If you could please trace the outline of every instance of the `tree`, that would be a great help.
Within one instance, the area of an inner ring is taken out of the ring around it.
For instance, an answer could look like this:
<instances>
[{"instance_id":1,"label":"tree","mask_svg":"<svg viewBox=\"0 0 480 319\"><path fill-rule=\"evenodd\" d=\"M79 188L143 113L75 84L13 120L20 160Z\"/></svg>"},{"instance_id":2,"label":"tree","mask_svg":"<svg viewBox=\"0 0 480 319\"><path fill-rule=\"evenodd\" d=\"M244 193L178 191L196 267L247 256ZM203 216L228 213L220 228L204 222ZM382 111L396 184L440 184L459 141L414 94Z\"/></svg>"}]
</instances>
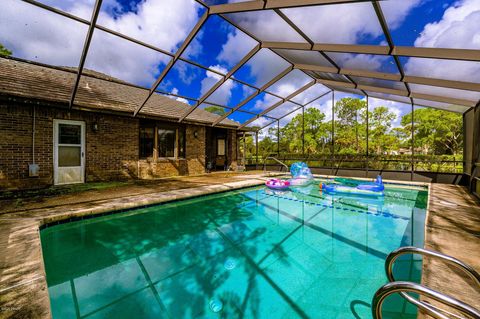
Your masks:
<instances>
[{"instance_id":1,"label":"tree","mask_svg":"<svg viewBox=\"0 0 480 319\"><path fill-rule=\"evenodd\" d=\"M304 145L306 154L313 154L324 153L326 150L326 146L330 143L331 125L332 124L324 122L325 116L318 108L309 108L305 110L304 115L298 114L280 131L281 139L281 148L288 151L290 153L302 153L302 138L303 126L304 128Z\"/></svg>"},{"instance_id":2,"label":"tree","mask_svg":"<svg viewBox=\"0 0 480 319\"><path fill-rule=\"evenodd\" d=\"M12 51L11 51L6 48L0 43L0 56L10 56L12 55Z\"/></svg>"},{"instance_id":3,"label":"tree","mask_svg":"<svg viewBox=\"0 0 480 319\"><path fill-rule=\"evenodd\" d=\"M204 108L204 110L214 114L220 115L220 116L225 114L226 112L226 110L222 107L218 106L214 106L212 105Z\"/></svg>"},{"instance_id":4,"label":"tree","mask_svg":"<svg viewBox=\"0 0 480 319\"><path fill-rule=\"evenodd\" d=\"M365 140L366 136L366 125L363 120L366 109L366 101L356 98L343 98L335 103L335 139L336 153L352 154L365 153L365 147L360 142Z\"/></svg>"},{"instance_id":5,"label":"tree","mask_svg":"<svg viewBox=\"0 0 480 319\"><path fill-rule=\"evenodd\" d=\"M374 109L368 113L369 117L368 121L369 123L369 147L374 153L381 154L390 151L398 149L398 145L399 143L396 132L391 132L392 123L396 118L396 114L390 111L387 107L383 106L379 106Z\"/></svg>"},{"instance_id":6,"label":"tree","mask_svg":"<svg viewBox=\"0 0 480 319\"><path fill-rule=\"evenodd\" d=\"M414 144L416 148L420 146L425 154L445 155L443 154L454 155L461 153L463 144L463 120L461 114L429 108L415 109L413 113L414 119ZM401 123L405 127L411 125L411 113L403 115Z\"/></svg>"}]
</instances>

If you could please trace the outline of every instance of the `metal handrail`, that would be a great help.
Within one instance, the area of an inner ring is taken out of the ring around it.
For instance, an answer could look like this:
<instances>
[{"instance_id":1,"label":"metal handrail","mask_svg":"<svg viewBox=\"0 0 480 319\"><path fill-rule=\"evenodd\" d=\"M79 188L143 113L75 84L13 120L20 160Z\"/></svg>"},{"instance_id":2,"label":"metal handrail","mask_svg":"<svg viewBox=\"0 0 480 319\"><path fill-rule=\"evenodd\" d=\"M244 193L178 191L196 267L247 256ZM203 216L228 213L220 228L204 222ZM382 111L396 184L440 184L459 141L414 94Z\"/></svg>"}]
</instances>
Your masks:
<instances>
[{"instance_id":1,"label":"metal handrail","mask_svg":"<svg viewBox=\"0 0 480 319\"><path fill-rule=\"evenodd\" d=\"M417 254L425 256L437 258L442 260L457 267L465 272L480 286L480 274L474 269L470 266L455 258L451 256L447 255L434 251L428 250L421 248L410 246L405 246L407 247L402 247L390 253L387 257L385 263L385 269L387 277L391 283L395 281L393 274L393 265L396 259L400 256L406 254Z\"/></svg>"},{"instance_id":2,"label":"metal handrail","mask_svg":"<svg viewBox=\"0 0 480 319\"><path fill-rule=\"evenodd\" d=\"M382 306L385 299L391 294L398 293L408 295L407 292L416 293L430 298L455 309L464 314L476 319L480 319L480 311L456 299L429 288L416 283L400 281L398 282L390 282L381 287L375 294L372 301L372 314L374 319L382 319ZM449 319L449 317L444 315L442 310L440 310L426 303L422 303L418 304L414 304L434 318Z\"/></svg>"},{"instance_id":3,"label":"metal handrail","mask_svg":"<svg viewBox=\"0 0 480 319\"><path fill-rule=\"evenodd\" d=\"M385 264L386 275L391 283L396 282L393 273L393 264L398 257L405 254L417 254L437 258L455 266L465 272L480 286L480 274L470 266L455 258L438 252L411 246L402 247L390 253L387 257ZM406 300L436 318L447 319L450 317L443 315L445 314L454 315L442 309L440 309L426 302L421 301L411 296L407 292L403 291L396 291ZM430 288L424 287L428 289ZM446 296L441 294L442 296Z\"/></svg>"},{"instance_id":4,"label":"metal handrail","mask_svg":"<svg viewBox=\"0 0 480 319\"><path fill-rule=\"evenodd\" d=\"M263 170L265 174L266 172L266 161L269 159L273 160L282 165L285 167L287 172L289 171L289 167L284 163L276 158L271 156L268 156L264 159L263 164Z\"/></svg>"}]
</instances>

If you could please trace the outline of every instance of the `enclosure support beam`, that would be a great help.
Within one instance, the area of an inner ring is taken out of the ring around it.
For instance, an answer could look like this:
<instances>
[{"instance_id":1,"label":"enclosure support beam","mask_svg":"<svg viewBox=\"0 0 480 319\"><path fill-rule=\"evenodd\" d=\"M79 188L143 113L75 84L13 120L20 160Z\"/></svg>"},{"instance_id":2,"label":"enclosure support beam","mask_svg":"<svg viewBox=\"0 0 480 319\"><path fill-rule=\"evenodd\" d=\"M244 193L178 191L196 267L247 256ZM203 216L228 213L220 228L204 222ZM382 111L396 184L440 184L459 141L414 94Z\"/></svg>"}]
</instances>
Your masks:
<instances>
[{"instance_id":1,"label":"enclosure support beam","mask_svg":"<svg viewBox=\"0 0 480 319\"><path fill-rule=\"evenodd\" d=\"M242 155L243 159L243 167L246 167L246 156L247 152L246 147L246 134L247 133L243 132L243 157Z\"/></svg>"},{"instance_id":2,"label":"enclosure support beam","mask_svg":"<svg viewBox=\"0 0 480 319\"><path fill-rule=\"evenodd\" d=\"M307 42L313 47L314 43L301 29L280 10L278 9L274 9L275 12L293 29ZM340 67L324 52L320 50L318 53L332 65L333 65L335 69L335 73L338 73L340 71ZM349 76L345 75L346 78L355 85L355 88L357 86L356 82ZM286 60L294 66L294 62L290 61L291 60L284 57L285 61ZM314 79L311 75L304 72L306 75L313 79ZM367 94L363 91L362 92L363 94Z\"/></svg>"},{"instance_id":3,"label":"enclosure support beam","mask_svg":"<svg viewBox=\"0 0 480 319\"><path fill-rule=\"evenodd\" d=\"M305 119L304 121L305 115L305 106L302 106L302 157L305 157Z\"/></svg>"},{"instance_id":4,"label":"enclosure support beam","mask_svg":"<svg viewBox=\"0 0 480 319\"><path fill-rule=\"evenodd\" d=\"M394 46L392 50L387 46L362 45L354 44L338 44L316 43L312 47L310 44L301 42L280 42L262 41L262 48L279 49L304 50L321 51L347 53L366 54L400 56L425 58L440 59L446 59L472 61L480 61L480 55L477 50L469 49L434 48L399 46Z\"/></svg>"},{"instance_id":5,"label":"enclosure support beam","mask_svg":"<svg viewBox=\"0 0 480 319\"><path fill-rule=\"evenodd\" d=\"M369 167L369 97L367 94L366 99L366 155L366 163L365 161L366 167L366 177L368 177Z\"/></svg>"},{"instance_id":6,"label":"enclosure support beam","mask_svg":"<svg viewBox=\"0 0 480 319\"><path fill-rule=\"evenodd\" d=\"M259 131L255 132L255 145L256 149L255 154L255 162L256 170L258 170L258 152L259 148L258 141L258 132Z\"/></svg>"},{"instance_id":7,"label":"enclosure support beam","mask_svg":"<svg viewBox=\"0 0 480 319\"><path fill-rule=\"evenodd\" d=\"M86 59L95 28L96 23L100 10L102 4L102 0L96 0L93 12L91 18L90 23L84 44L77 72L77 74L70 98L69 106L70 110L73 107L80 80L82 75L83 70Z\"/></svg>"},{"instance_id":8,"label":"enclosure support beam","mask_svg":"<svg viewBox=\"0 0 480 319\"><path fill-rule=\"evenodd\" d=\"M211 14L217 14L236 13L252 11L273 9L288 8L293 8L309 6L321 5L340 4L345 3L366 2L369 0L250 0L252 1L239 2L235 2L231 3L214 5L210 6L210 10Z\"/></svg>"},{"instance_id":9,"label":"enclosure support beam","mask_svg":"<svg viewBox=\"0 0 480 319\"><path fill-rule=\"evenodd\" d=\"M414 140L415 136L414 135L415 130L414 129L414 104L412 100L411 107L411 181L413 181L414 177L414 163L415 149L414 144L415 146Z\"/></svg>"},{"instance_id":10,"label":"enclosure support beam","mask_svg":"<svg viewBox=\"0 0 480 319\"><path fill-rule=\"evenodd\" d=\"M280 124L278 119L277 121L277 156L281 155L280 154Z\"/></svg>"},{"instance_id":11,"label":"enclosure support beam","mask_svg":"<svg viewBox=\"0 0 480 319\"><path fill-rule=\"evenodd\" d=\"M372 4L376 13L379 22L381 26L389 47L389 53L390 55L394 48L394 43L392 38L386 21L382 10L380 4L376 1L372 1ZM404 82L403 80L405 75L403 69L402 64L401 64L398 56L394 55L393 57L397 68L401 76L401 80L404 84L405 87L409 94L409 96L411 92L408 83Z\"/></svg>"},{"instance_id":12,"label":"enclosure support beam","mask_svg":"<svg viewBox=\"0 0 480 319\"><path fill-rule=\"evenodd\" d=\"M272 121L257 130L259 131L269 126L275 122L275 120L281 120L282 119L295 112L299 110L300 108L305 107L310 104L328 94L332 92L330 91L327 92L319 96L299 107L285 114L278 118L274 118L276 119L273 121Z\"/></svg>"},{"instance_id":13,"label":"enclosure support beam","mask_svg":"<svg viewBox=\"0 0 480 319\"><path fill-rule=\"evenodd\" d=\"M332 123L331 130L332 128L331 137L331 141L332 139L331 146L332 146L331 149L332 158L331 163L332 175L336 175L335 170L335 124L335 90L332 90Z\"/></svg>"},{"instance_id":14,"label":"enclosure support beam","mask_svg":"<svg viewBox=\"0 0 480 319\"><path fill-rule=\"evenodd\" d=\"M313 80L302 87L281 100L277 102L260 113L255 117L251 118L238 127L238 129L240 129L246 126L257 119L259 117L272 111L279 106L283 104L287 101L293 98L299 94L306 90L315 84L316 82L317 81Z\"/></svg>"},{"instance_id":15,"label":"enclosure support beam","mask_svg":"<svg viewBox=\"0 0 480 319\"><path fill-rule=\"evenodd\" d=\"M145 105L163 80L180 57L200 30L208 18L208 7L207 10L202 16L194 27L190 32L181 46L177 51L174 56L169 62L165 68L152 86L146 98L141 105L136 108L133 115L136 116Z\"/></svg>"},{"instance_id":16,"label":"enclosure support beam","mask_svg":"<svg viewBox=\"0 0 480 319\"><path fill-rule=\"evenodd\" d=\"M388 73L351 69L345 69L341 68L338 72L334 67L322 66L307 64L294 64L294 68L306 71L315 71L327 73L335 73L345 75L366 77L383 80L387 80L403 82L413 84L417 84L434 86L466 90L475 91L480 91L480 84L478 83L460 81L448 80L416 76L409 76L405 75L402 80L402 75Z\"/></svg>"},{"instance_id":17,"label":"enclosure support beam","mask_svg":"<svg viewBox=\"0 0 480 319\"><path fill-rule=\"evenodd\" d=\"M260 94L264 92L269 87L278 81L291 71L293 68L291 65L284 70L264 85L254 93L249 96L236 105L232 110L226 113L216 120L211 126L215 126L234 112L241 108L244 105Z\"/></svg>"},{"instance_id":18,"label":"enclosure support beam","mask_svg":"<svg viewBox=\"0 0 480 319\"><path fill-rule=\"evenodd\" d=\"M427 100L450 104L463 106L472 107L476 104L476 101L472 101L463 99L453 98L428 94L418 93L410 93L405 90L391 89L373 86L363 85L358 85L357 88L367 91L378 93L388 94L400 96ZM338 81L331 80L317 79L317 82L327 85L333 85L339 87L351 88L355 88L355 84L354 86L353 83Z\"/></svg>"},{"instance_id":19,"label":"enclosure support beam","mask_svg":"<svg viewBox=\"0 0 480 319\"><path fill-rule=\"evenodd\" d=\"M196 102L194 106L188 109L180 118L178 122L181 122L199 106L219 88L223 84L231 78L235 72L239 69L253 57L260 49L260 44L258 44L246 54L231 70L214 85Z\"/></svg>"}]
</instances>

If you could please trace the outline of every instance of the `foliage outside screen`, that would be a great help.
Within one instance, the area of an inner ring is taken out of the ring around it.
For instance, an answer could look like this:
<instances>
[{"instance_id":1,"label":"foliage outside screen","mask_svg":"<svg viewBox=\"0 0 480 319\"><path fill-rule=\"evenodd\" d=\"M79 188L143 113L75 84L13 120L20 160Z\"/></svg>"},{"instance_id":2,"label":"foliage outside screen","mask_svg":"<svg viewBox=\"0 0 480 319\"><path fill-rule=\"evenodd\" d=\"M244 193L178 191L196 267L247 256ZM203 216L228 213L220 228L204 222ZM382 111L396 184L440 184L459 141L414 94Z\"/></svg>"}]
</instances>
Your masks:
<instances>
[{"instance_id":1,"label":"foliage outside screen","mask_svg":"<svg viewBox=\"0 0 480 319\"><path fill-rule=\"evenodd\" d=\"M6 48L0 43L0 56L10 56L12 55L12 51L11 51Z\"/></svg>"},{"instance_id":2,"label":"foliage outside screen","mask_svg":"<svg viewBox=\"0 0 480 319\"><path fill-rule=\"evenodd\" d=\"M310 166L325 167L339 167L366 168L367 152L367 106L365 100L354 98L343 98L335 103L333 128L331 119L327 120L325 114L316 108L305 109L304 120L301 113L293 117L280 131L280 158L292 162L298 159L306 159ZM461 114L429 108L415 108L413 112L414 122L414 164L416 170L433 171L460 172L463 170L463 119ZM411 109L399 119L395 112L384 106L379 106L368 111L368 168L375 169L410 170L412 162L411 148L412 144ZM262 158L277 153L277 126L273 125L265 130L266 136L259 141L259 163L263 163ZM246 139L247 158L254 164L255 148L253 136ZM304 124L304 143L302 146L302 128ZM335 133L332 141L332 127ZM393 123L401 123L396 128ZM332 161L333 151L336 157Z\"/></svg>"}]
</instances>

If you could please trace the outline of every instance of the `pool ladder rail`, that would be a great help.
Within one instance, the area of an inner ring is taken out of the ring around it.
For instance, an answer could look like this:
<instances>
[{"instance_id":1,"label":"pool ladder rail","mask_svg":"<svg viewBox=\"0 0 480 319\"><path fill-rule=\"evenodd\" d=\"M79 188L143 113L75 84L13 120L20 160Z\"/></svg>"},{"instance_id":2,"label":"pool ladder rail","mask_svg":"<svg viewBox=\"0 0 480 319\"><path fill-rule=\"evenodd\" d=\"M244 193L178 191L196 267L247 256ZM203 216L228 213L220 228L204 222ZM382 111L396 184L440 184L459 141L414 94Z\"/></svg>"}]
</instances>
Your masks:
<instances>
[{"instance_id":1,"label":"pool ladder rail","mask_svg":"<svg viewBox=\"0 0 480 319\"><path fill-rule=\"evenodd\" d=\"M378 319L382 319L382 306L385 299L392 294L397 293L420 310L434 318L446 319L457 318L464 318L432 305L426 301L420 301L407 293L415 293L432 299L442 304L455 309L464 315L466 315L470 318L480 319L480 311L471 306L466 304L461 301L417 283L402 281L395 281L393 274L393 264L398 257L405 254L416 254L435 258L457 267L471 277L476 284L480 287L480 274L470 266L455 258L438 252L415 247L407 246L409 247L402 247L390 253L385 262L385 271L390 282L381 287L375 294L372 301L372 310L373 318Z\"/></svg>"},{"instance_id":2,"label":"pool ladder rail","mask_svg":"<svg viewBox=\"0 0 480 319\"><path fill-rule=\"evenodd\" d=\"M266 161L269 159L273 160L278 163L282 165L282 166L286 168L286 172L288 173L289 171L289 167L283 162L276 158L272 156L267 156L263 161L263 172L265 176L267 172L266 169ZM280 172L282 171L281 169Z\"/></svg>"}]
</instances>

